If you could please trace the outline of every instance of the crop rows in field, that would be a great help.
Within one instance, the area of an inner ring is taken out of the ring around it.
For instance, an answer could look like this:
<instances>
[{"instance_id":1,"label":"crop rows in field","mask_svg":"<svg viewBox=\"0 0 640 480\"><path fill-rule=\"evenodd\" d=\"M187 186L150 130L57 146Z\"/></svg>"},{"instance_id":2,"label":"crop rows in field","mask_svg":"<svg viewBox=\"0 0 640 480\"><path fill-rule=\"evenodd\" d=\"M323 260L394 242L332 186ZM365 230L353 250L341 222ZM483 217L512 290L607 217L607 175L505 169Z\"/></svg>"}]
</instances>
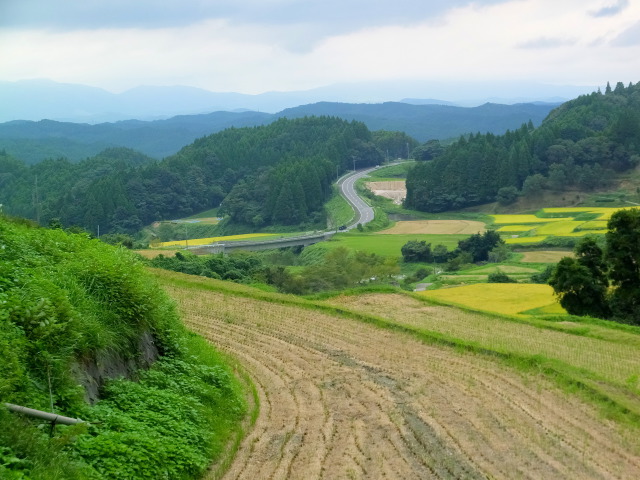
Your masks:
<instances>
[{"instance_id":1,"label":"crop rows in field","mask_svg":"<svg viewBox=\"0 0 640 480\"><path fill-rule=\"evenodd\" d=\"M516 244L537 243L543 241L549 236L566 237L581 237L587 235L597 235L606 233L607 223L611 215L622 208L586 207L568 207L566 208L544 208L535 215L528 214L524 215L492 215L495 224L500 226L497 231L508 236L506 242L510 244ZM598 217L581 221L580 216L586 214L590 217Z\"/></svg>"},{"instance_id":2,"label":"crop rows in field","mask_svg":"<svg viewBox=\"0 0 640 480\"><path fill-rule=\"evenodd\" d=\"M559 390L543 377L515 372L488 358L427 344L401 333L385 330L343 316L287 304L284 296L273 297L281 304L214 291L219 282L162 274L164 286L176 300L187 325L236 358L255 381L262 407L254 428L245 439L225 479L442 478L634 478L640 475L640 462L635 434L602 420L595 408ZM269 299L262 291L255 296Z\"/></svg>"},{"instance_id":3,"label":"crop rows in field","mask_svg":"<svg viewBox=\"0 0 640 480\"><path fill-rule=\"evenodd\" d=\"M496 352L532 355L542 355L591 372L601 378L613 381L620 385L627 385L629 380L640 375L640 335L608 331L602 327L591 325L587 326L568 322L561 324L564 330L546 329L534 324L508 321L500 318L441 306L431 305L405 295L391 294L370 294L359 296L345 296L332 299L330 303L389 319L398 324L436 332L467 341ZM504 287L510 285L498 284L480 284L472 286L432 291L431 293L460 291L460 296L471 295L467 290L473 290L477 295L481 295L482 287ZM487 304L499 303L502 299L488 291L484 299ZM535 302L514 307L516 309L534 305ZM594 336L582 336L589 329Z\"/></svg>"}]
</instances>

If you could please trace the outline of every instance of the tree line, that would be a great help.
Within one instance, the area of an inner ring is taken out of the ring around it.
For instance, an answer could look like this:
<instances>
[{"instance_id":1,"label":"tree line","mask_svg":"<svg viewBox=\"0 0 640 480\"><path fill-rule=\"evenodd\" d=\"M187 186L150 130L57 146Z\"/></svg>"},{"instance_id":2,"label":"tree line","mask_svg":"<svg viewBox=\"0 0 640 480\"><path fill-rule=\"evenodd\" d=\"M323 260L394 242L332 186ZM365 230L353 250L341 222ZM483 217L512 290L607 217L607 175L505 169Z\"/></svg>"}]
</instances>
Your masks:
<instances>
[{"instance_id":1,"label":"tree line","mask_svg":"<svg viewBox=\"0 0 640 480\"><path fill-rule=\"evenodd\" d=\"M546 189L560 191L574 187L589 190L604 186L618 173L626 171L640 163L640 83L626 87L619 82L613 90L608 84L604 93L598 91L567 102L551 112L539 128L535 129L531 122L514 131L507 131L504 135L478 134L462 137L444 150L436 143L426 144L417 149L416 159L430 161L421 162L408 174L405 207L426 211L435 212L466 207L498 200L505 204L516 200L518 194L535 195Z\"/></svg>"}]
</instances>

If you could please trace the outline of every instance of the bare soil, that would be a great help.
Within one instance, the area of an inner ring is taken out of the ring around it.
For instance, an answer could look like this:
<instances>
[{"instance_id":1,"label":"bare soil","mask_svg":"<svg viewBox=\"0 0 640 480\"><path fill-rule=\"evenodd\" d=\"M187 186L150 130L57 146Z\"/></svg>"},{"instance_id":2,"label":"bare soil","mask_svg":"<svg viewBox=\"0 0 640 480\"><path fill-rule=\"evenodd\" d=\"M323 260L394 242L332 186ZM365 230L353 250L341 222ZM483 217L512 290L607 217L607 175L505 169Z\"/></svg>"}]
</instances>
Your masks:
<instances>
[{"instance_id":1,"label":"bare soil","mask_svg":"<svg viewBox=\"0 0 640 480\"><path fill-rule=\"evenodd\" d=\"M486 229L484 223L479 221L457 220L415 220L411 221L399 221L391 228L377 233L380 234L469 234L484 233Z\"/></svg>"},{"instance_id":2,"label":"bare soil","mask_svg":"<svg viewBox=\"0 0 640 480\"><path fill-rule=\"evenodd\" d=\"M395 204L400 205L406 197L406 187L404 179L399 181L366 182L367 187L376 195L391 199Z\"/></svg>"},{"instance_id":3,"label":"bare soil","mask_svg":"<svg viewBox=\"0 0 640 480\"><path fill-rule=\"evenodd\" d=\"M386 331L347 317L215 292L215 282L181 275L189 283L210 286L208 290L167 285L166 289L176 301L188 327L198 332L242 364L255 383L260 398L260 413L253 429L243 441L225 479L394 479L529 478L640 479L640 460L636 436L603 419L595 408L554 387L546 378L515 372L489 358L422 343L399 332Z\"/></svg>"}]
</instances>

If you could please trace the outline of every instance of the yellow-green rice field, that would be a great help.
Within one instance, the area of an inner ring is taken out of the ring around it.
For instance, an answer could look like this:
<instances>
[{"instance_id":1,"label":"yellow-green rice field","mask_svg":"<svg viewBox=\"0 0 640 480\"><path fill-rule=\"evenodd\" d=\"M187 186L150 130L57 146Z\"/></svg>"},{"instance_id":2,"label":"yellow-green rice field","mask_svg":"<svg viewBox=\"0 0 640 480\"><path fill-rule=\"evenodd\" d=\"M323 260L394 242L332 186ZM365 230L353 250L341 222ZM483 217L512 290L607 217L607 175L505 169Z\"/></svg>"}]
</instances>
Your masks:
<instances>
[{"instance_id":1,"label":"yellow-green rice field","mask_svg":"<svg viewBox=\"0 0 640 480\"><path fill-rule=\"evenodd\" d=\"M606 233L607 223L613 213L624 208L594 207L566 207L562 208L544 208L535 214L492 215L495 224L500 226L497 231L510 237L505 239L508 244L527 244L541 242L549 236L564 237L580 237L591 234L598 235ZM582 220L576 218L585 214L597 215L597 219L590 218Z\"/></svg>"},{"instance_id":2,"label":"yellow-green rice field","mask_svg":"<svg viewBox=\"0 0 640 480\"><path fill-rule=\"evenodd\" d=\"M545 314L562 314L566 313L554 296L552 286L541 284L519 284L481 283L457 287L421 292L422 295L440 302L466 307L475 310L509 315L526 316L528 311L543 308Z\"/></svg>"},{"instance_id":3,"label":"yellow-green rice field","mask_svg":"<svg viewBox=\"0 0 640 480\"><path fill-rule=\"evenodd\" d=\"M224 236L194 239L165 242L161 242L156 246L160 247L181 246L192 246L207 245L213 243L222 241L245 240L261 237L274 236L277 234L253 233L255 234L248 234Z\"/></svg>"}]
</instances>

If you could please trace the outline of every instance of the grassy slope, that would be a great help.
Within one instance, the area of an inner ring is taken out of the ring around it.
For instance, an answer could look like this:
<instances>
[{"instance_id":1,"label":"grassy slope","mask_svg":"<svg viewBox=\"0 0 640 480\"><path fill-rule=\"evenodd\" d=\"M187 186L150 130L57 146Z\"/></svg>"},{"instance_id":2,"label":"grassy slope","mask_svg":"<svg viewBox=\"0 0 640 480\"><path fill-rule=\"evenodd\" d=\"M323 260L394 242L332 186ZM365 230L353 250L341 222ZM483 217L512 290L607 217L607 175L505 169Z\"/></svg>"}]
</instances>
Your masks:
<instances>
[{"instance_id":1,"label":"grassy slope","mask_svg":"<svg viewBox=\"0 0 640 480\"><path fill-rule=\"evenodd\" d=\"M27 226L0 217L0 402L8 402L87 420L92 423L74 427L58 427L52 439L48 439L48 430L36 427L40 422L11 414L0 407L0 478L77 479L92 478L160 478L164 473L174 478L196 478L212 460L224 458L227 443L239 434L244 408L241 390L224 358L209 345L184 330L170 301L131 253L79 235ZM77 384L78 366L95 362L97 367L129 363L132 368L139 355L142 335L151 335L162 356L150 369L136 371L137 382L121 379L106 382L99 401L91 408L83 401L84 389ZM131 460L144 457L144 462Z\"/></svg>"}]
</instances>

